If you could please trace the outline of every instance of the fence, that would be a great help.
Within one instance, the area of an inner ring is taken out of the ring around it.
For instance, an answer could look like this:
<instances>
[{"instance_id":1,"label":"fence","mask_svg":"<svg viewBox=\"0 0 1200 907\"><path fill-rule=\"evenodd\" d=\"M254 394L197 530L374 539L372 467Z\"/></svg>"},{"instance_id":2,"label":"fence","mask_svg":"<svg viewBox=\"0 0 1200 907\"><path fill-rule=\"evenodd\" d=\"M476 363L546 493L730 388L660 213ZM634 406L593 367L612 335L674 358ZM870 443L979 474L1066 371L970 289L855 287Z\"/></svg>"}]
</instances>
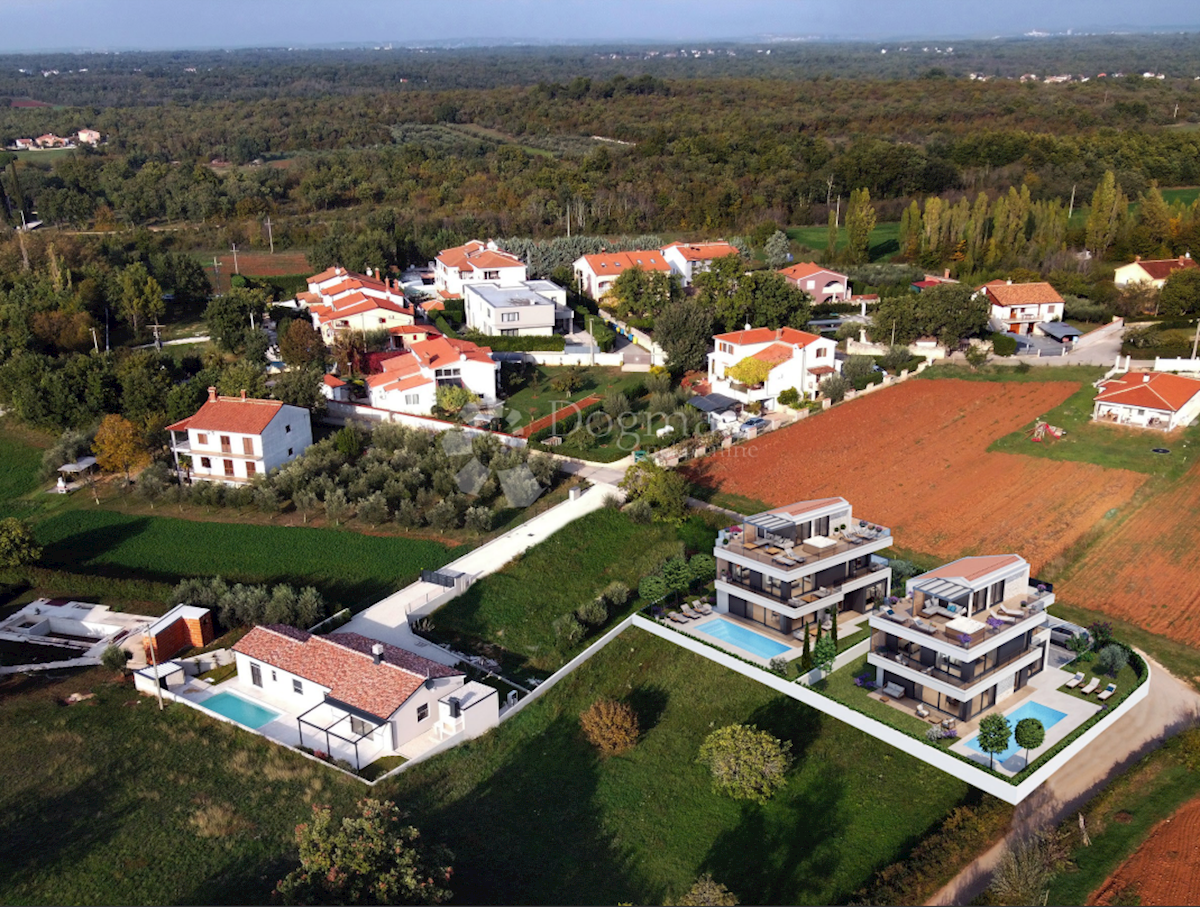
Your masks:
<instances>
[{"instance_id":1,"label":"fence","mask_svg":"<svg viewBox=\"0 0 1200 907\"><path fill-rule=\"evenodd\" d=\"M374 424L389 422L437 433L458 429L462 430L469 437L481 436L485 435L494 437L506 446L517 448L526 446L526 440L506 433L490 431L435 418L381 409L361 404L355 404L338 401L328 401L325 421L333 424L344 425L352 421Z\"/></svg>"},{"instance_id":2,"label":"fence","mask_svg":"<svg viewBox=\"0 0 1200 907\"><path fill-rule=\"evenodd\" d=\"M618 367L623 364L623 353L605 353L597 352L593 355L588 348L573 348L563 352L541 351L495 352L491 355L498 361L517 362L525 362L550 366L565 366L570 365Z\"/></svg>"},{"instance_id":3,"label":"fence","mask_svg":"<svg viewBox=\"0 0 1200 907\"><path fill-rule=\"evenodd\" d=\"M1166 358L1156 357L1154 364L1154 371L1181 372L1185 372L1200 373L1200 359L1196 358Z\"/></svg>"}]
</instances>

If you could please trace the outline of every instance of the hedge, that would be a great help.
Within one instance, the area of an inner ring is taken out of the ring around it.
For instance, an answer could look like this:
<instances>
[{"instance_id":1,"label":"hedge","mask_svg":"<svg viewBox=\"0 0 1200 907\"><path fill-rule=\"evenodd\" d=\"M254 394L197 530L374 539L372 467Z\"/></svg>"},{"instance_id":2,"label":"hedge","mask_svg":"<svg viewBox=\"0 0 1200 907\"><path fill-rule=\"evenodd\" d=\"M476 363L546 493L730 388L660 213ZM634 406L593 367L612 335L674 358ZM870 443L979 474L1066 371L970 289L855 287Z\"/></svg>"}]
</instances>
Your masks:
<instances>
[{"instance_id":1,"label":"hedge","mask_svg":"<svg viewBox=\"0 0 1200 907\"><path fill-rule=\"evenodd\" d=\"M574 309L579 322L578 326L588 330L594 339L601 352L609 352L615 343L617 334L610 328L602 315L597 315L582 307L578 307ZM589 328L589 318L591 323Z\"/></svg>"},{"instance_id":2,"label":"hedge","mask_svg":"<svg viewBox=\"0 0 1200 907\"><path fill-rule=\"evenodd\" d=\"M523 336L483 335L476 332L469 332L465 337L478 344L490 347L493 351L502 352L546 351L555 352L562 352L565 347L565 338L561 335L537 336Z\"/></svg>"},{"instance_id":3,"label":"hedge","mask_svg":"<svg viewBox=\"0 0 1200 907\"><path fill-rule=\"evenodd\" d=\"M1006 357L1014 355L1017 351L1018 347L1018 343L1017 339L1001 332L996 332L991 335L994 354L1001 357Z\"/></svg>"},{"instance_id":4,"label":"hedge","mask_svg":"<svg viewBox=\"0 0 1200 907\"><path fill-rule=\"evenodd\" d=\"M459 335L450 327L446 319L439 313L435 318L434 325L444 336L457 339Z\"/></svg>"}]
</instances>

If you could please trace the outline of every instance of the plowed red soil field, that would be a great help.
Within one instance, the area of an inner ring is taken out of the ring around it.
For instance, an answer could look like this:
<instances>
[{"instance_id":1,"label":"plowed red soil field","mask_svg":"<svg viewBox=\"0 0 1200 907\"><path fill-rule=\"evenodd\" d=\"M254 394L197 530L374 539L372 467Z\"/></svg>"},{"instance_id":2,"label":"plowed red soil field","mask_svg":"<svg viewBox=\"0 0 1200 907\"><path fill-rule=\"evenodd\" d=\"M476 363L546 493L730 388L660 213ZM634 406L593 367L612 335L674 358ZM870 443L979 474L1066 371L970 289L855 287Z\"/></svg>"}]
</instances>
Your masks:
<instances>
[{"instance_id":1,"label":"plowed red soil field","mask_svg":"<svg viewBox=\"0 0 1200 907\"><path fill-rule=\"evenodd\" d=\"M309 275L317 272L309 265L306 253L293 251L271 253L266 251L238 250L237 259L240 273L247 276L286 276L302 274ZM233 265L234 258L231 252L219 255L222 277L234 273Z\"/></svg>"},{"instance_id":2,"label":"plowed red soil field","mask_svg":"<svg viewBox=\"0 0 1200 907\"><path fill-rule=\"evenodd\" d=\"M1200 570L1195 557L1200 548L1200 468L1197 464L1184 477L1145 501L1127 520L1096 543L1056 590L1065 601L1099 609L1149 630L1194 645L1200 645Z\"/></svg>"},{"instance_id":3,"label":"plowed red soil field","mask_svg":"<svg viewBox=\"0 0 1200 907\"><path fill-rule=\"evenodd\" d=\"M1143 905L1200 905L1200 798L1183 806L1170 818L1159 824L1136 852L1126 860L1088 901L1089 905L1107 905L1120 895L1120 903L1139 903ZM1135 895L1139 900L1131 900L1130 895Z\"/></svg>"},{"instance_id":4,"label":"plowed red soil field","mask_svg":"<svg viewBox=\"0 0 1200 907\"><path fill-rule=\"evenodd\" d=\"M871 394L737 448L698 461L690 471L693 479L710 487L777 505L824 496L843 496L852 503L856 515L891 527L897 546L949 559L966 554L1014 552L1029 560L1035 573L1071 546L1111 508L1124 506L1146 477L1133 472L985 450L994 439L1019 429L1063 401L1080 387L1076 382L988 382L948 380L915 380Z\"/></svg>"}]
</instances>

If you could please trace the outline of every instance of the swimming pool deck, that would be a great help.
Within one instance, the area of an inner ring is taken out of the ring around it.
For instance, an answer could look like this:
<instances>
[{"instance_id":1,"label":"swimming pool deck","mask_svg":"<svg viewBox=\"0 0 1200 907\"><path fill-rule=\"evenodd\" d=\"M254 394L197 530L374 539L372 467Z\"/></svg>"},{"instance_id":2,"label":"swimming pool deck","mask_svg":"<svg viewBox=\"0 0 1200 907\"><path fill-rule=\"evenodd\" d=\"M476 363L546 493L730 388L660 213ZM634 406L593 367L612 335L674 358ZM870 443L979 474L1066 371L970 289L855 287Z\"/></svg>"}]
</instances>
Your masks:
<instances>
[{"instance_id":1,"label":"swimming pool deck","mask_svg":"<svg viewBox=\"0 0 1200 907\"><path fill-rule=\"evenodd\" d=\"M781 644L789 647L781 656L788 662L802 657L802 641L746 619L729 613L720 613L715 611L699 619L677 624L663 617L660 621L673 629L720 648L732 654L763 667L769 667L769 660L729 642L697 631L707 624L720 619L753 633L775 644ZM844 638L863 627L869 615L856 612L845 612L839 615L839 635Z\"/></svg>"}]
</instances>

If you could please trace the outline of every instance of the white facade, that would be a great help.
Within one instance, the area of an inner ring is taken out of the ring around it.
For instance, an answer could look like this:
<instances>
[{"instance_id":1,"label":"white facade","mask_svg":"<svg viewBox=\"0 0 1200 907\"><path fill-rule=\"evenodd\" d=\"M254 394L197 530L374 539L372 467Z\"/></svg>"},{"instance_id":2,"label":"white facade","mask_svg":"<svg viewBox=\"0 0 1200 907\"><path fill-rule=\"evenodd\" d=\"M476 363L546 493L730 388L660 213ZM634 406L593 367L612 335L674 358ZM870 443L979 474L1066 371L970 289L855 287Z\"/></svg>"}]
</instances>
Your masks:
<instances>
[{"instance_id":1,"label":"white facade","mask_svg":"<svg viewBox=\"0 0 1200 907\"><path fill-rule=\"evenodd\" d=\"M489 349L464 341L439 337L412 344L410 352L384 361L382 373L370 376L366 381L371 406L381 409L418 415L430 415L436 403L437 387L445 385L461 385L474 394L487 406L497 403L497 377L500 365L491 358Z\"/></svg>"},{"instance_id":2,"label":"white facade","mask_svg":"<svg viewBox=\"0 0 1200 907\"><path fill-rule=\"evenodd\" d=\"M1162 372L1136 372L1102 383L1094 403L1093 416L1094 421L1165 431L1170 431L1190 425L1200 416L1200 380Z\"/></svg>"},{"instance_id":3,"label":"white facade","mask_svg":"<svg viewBox=\"0 0 1200 907\"><path fill-rule=\"evenodd\" d=\"M500 250L494 241L487 242L473 241L459 247L442 251L433 263L434 279L434 288L442 297L462 297L465 286L478 283L493 283L502 287L516 286L527 280L527 268L519 259Z\"/></svg>"},{"instance_id":4,"label":"white facade","mask_svg":"<svg viewBox=\"0 0 1200 907\"><path fill-rule=\"evenodd\" d=\"M710 269L714 259L740 254L735 246L724 242L683 243L676 242L664 247L661 251L664 259L671 268L672 273L679 275L683 287L689 287L696 276Z\"/></svg>"},{"instance_id":5,"label":"white facade","mask_svg":"<svg viewBox=\"0 0 1200 907\"><path fill-rule=\"evenodd\" d=\"M468 328L490 336L547 336L553 334L557 328L569 331L572 323L571 312L566 306L566 290L550 281L537 280L517 283L506 287L496 283L466 284L463 293L466 324Z\"/></svg>"},{"instance_id":6,"label":"white facade","mask_svg":"<svg viewBox=\"0 0 1200 907\"><path fill-rule=\"evenodd\" d=\"M1138 258L1133 262L1116 268L1114 274L1114 282L1117 286L1124 287L1135 284L1143 284L1148 287L1160 290L1170 275L1180 269L1195 267L1190 252L1176 259L1154 260L1142 260Z\"/></svg>"},{"instance_id":7,"label":"white facade","mask_svg":"<svg viewBox=\"0 0 1200 907\"><path fill-rule=\"evenodd\" d=\"M669 274L673 269L659 250L644 250L631 252L603 253L582 256L572 264L579 291L597 301L608 293L622 272L635 268Z\"/></svg>"},{"instance_id":8,"label":"white facade","mask_svg":"<svg viewBox=\"0 0 1200 907\"><path fill-rule=\"evenodd\" d=\"M778 330L755 329L714 336L714 351L708 355L708 375L712 392L732 397L743 404L760 402L768 409L773 408L780 392L794 387L803 397L814 398L819 392L820 382L830 374L840 373L840 364L836 358L836 341L790 328ZM749 357L755 357L774 364L766 381L761 386L747 387L726 377L727 370Z\"/></svg>"}]
</instances>

